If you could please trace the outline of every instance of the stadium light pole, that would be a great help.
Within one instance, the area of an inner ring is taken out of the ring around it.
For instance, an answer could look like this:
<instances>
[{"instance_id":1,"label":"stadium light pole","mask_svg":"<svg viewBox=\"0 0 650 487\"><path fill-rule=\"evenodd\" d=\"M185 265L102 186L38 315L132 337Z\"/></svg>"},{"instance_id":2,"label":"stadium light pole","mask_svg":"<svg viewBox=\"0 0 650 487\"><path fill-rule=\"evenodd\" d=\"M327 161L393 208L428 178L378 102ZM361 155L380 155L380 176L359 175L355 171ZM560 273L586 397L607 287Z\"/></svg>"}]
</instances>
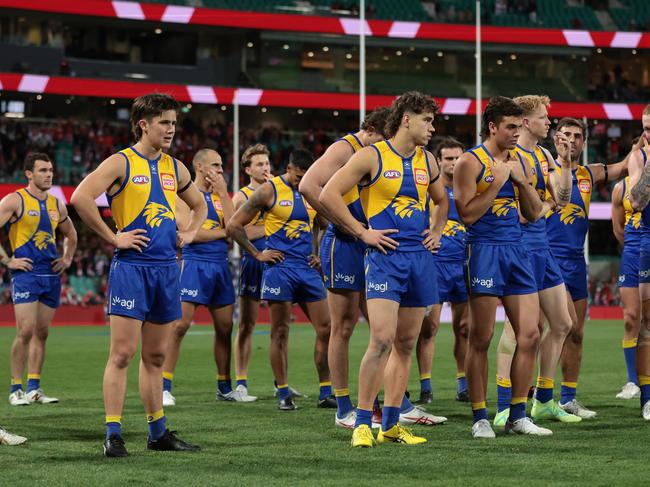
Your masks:
<instances>
[{"instance_id":1,"label":"stadium light pole","mask_svg":"<svg viewBox=\"0 0 650 487\"><path fill-rule=\"evenodd\" d=\"M240 150L239 131L240 127L239 112L239 107L238 103L234 103L233 106L233 176L232 187L233 195L239 191L240 175ZM240 256L240 250L239 245L233 245L233 256L238 260Z\"/></svg>"},{"instance_id":2,"label":"stadium light pole","mask_svg":"<svg viewBox=\"0 0 650 487\"><path fill-rule=\"evenodd\" d=\"M366 22L365 13L365 0L360 0L360 16L359 39L360 46L359 65L359 106L360 126L364 119L366 111L366 56L365 33L365 26Z\"/></svg>"},{"instance_id":3,"label":"stadium light pole","mask_svg":"<svg viewBox=\"0 0 650 487\"><path fill-rule=\"evenodd\" d=\"M476 129L476 143L478 146L481 142L480 134L481 128L482 96L481 49L481 4L480 0L476 0L476 11L475 15L476 25L476 31L475 35L476 39L475 65L476 75L476 91L475 95L476 103L476 115L475 119Z\"/></svg>"}]
</instances>

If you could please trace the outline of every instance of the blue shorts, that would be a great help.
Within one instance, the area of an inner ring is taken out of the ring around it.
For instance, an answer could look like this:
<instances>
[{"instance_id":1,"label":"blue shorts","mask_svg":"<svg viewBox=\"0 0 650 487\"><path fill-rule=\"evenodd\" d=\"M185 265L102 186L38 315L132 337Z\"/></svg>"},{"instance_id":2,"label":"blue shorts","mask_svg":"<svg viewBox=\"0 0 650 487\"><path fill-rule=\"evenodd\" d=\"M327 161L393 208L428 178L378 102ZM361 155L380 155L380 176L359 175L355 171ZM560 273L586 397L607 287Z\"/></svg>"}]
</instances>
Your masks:
<instances>
[{"instance_id":1,"label":"blue shorts","mask_svg":"<svg viewBox=\"0 0 650 487\"><path fill-rule=\"evenodd\" d=\"M259 261L249 254L244 254L241 259L238 294L241 296L249 297L257 300L261 300L262 279L264 268L264 263Z\"/></svg>"},{"instance_id":2,"label":"blue shorts","mask_svg":"<svg viewBox=\"0 0 650 487\"><path fill-rule=\"evenodd\" d=\"M650 251L647 251L642 248L640 252L639 265L639 270L638 274L639 278L639 284L645 284L650 283Z\"/></svg>"},{"instance_id":3,"label":"blue shorts","mask_svg":"<svg viewBox=\"0 0 650 487\"><path fill-rule=\"evenodd\" d=\"M303 263L287 262L286 260L278 264L265 264L262 281L262 289L261 298L270 301L282 301L302 303L321 301L327 297L320 273L315 269L308 266Z\"/></svg>"},{"instance_id":4,"label":"blue shorts","mask_svg":"<svg viewBox=\"0 0 650 487\"><path fill-rule=\"evenodd\" d=\"M11 278L12 299L14 304L20 304L38 301L46 305L51 308L58 308L60 304L61 284L61 278L57 275L38 275L27 272L22 272L15 275Z\"/></svg>"},{"instance_id":5,"label":"blue shorts","mask_svg":"<svg viewBox=\"0 0 650 487\"><path fill-rule=\"evenodd\" d=\"M436 269L434 256L427 250L408 252L392 251L385 255L376 250L370 249L366 252L365 260L366 274L366 293L367 299L386 299L398 302L403 307L425 307L438 303L438 297Z\"/></svg>"},{"instance_id":6,"label":"blue shorts","mask_svg":"<svg viewBox=\"0 0 650 487\"><path fill-rule=\"evenodd\" d=\"M587 270L586 262L582 256L581 258L567 259L557 259L566 287L574 301L585 299L588 297Z\"/></svg>"},{"instance_id":7,"label":"blue shorts","mask_svg":"<svg viewBox=\"0 0 650 487\"><path fill-rule=\"evenodd\" d=\"M440 261L435 259L438 286L439 304L446 302L455 303L463 303L468 301L468 295L465 277L464 276L464 261Z\"/></svg>"},{"instance_id":8,"label":"blue shorts","mask_svg":"<svg viewBox=\"0 0 650 487\"><path fill-rule=\"evenodd\" d=\"M181 311L179 269L177 263L154 266L130 264L113 259L109 276L108 287L108 314L123 316L139 320L162 324L170 323L181 318Z\"/></svg>"},{"instance_id":9,"label":"blue shorts","mask_svg":"<svg viewBox=\"0 0 650 487\"><path fill-rule=\"evenodd\" d=\"M180 281L180 297L181 301L213 307L220 307L230 305L235 302L235 294L230 269L227 261L217 262L211 262L185 259L181 262Z\"/></svg>"},{"instance_id":10,"label":"blue shorts","mask_svg":"<svg viewBox=\"0 0 650 487\"><path fill-rule=\"evenodd\" d=\"M532 294L538 292L528 252L523 245L501 245L478 243L472 243L467 246L468 254L466 277L470 294L482 294L503 297L503 296Z\"/></svg>"},{"instance_id":11,"label":"blue shorts","mask_svg":"<svg viewBox=\"0 0 650 487\"><path fill-rule=\"evenodd\" d=\"M529 257L535 281L537 287L537 291L541 291L555 287L564 283L561 271L557 262L549 249L537 249L529 251Z\"/></svg>"},{"instance_id":12,"label":"blue shorts","mask_svg":"<svg viewBox=\"0 0 650 487\"><path fill-rule=\"evenodd\" d=\"M639 286L640 254L639 246L630 247L628 246L624 246L620 263L620 271L618 281L619 287L630 287L635 288Z\"/></svg>"},{"instance_id":13,"label":"blue shorts","mask_svg":"<svg viewBox=\"0 0 650 487\"><path fill-rule=\"evenodd\" d=\"M341 289L360 292L365 288L364 266L364 257L366 246L361 240L344 240L339 238L332 232L327 232L323 238L321 244L320 252L321 264L323 272L323 280L327 289Z\"/></svg>"}]
</instances>

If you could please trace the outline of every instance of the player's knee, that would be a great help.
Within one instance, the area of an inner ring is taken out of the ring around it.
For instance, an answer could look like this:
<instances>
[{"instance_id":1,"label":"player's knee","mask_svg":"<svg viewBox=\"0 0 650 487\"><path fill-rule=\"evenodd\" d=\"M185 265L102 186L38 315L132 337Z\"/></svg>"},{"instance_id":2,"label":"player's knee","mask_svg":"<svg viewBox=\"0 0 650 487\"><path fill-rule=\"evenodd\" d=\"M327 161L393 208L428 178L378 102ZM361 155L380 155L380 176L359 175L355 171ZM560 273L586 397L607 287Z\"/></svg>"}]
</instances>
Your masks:
<instances>
[{"instance_id":1,"label":"player's knee","mask_svg":"<svg viewBox=\"0 0 650 487\"><path fill-rule=\"evenodd\" d=\"M331 327L331 333L332 335L336 334L337 338L348 342L351 338L356 324L351 320L344 320L339 326L335 327Z\"/></svg>"},{"instance_id":2,"label":"player's knee","mask_svg":"<svg viewBox=\"0 0 650 487\"><path fill-rule=\"evenodd\" d=\"M251 335L254 329L255 323L255 321L250 319L241 319L239 323L238 324L238 334L241 336L247 336Z\"/></svg>"},{"instance_id":3,"label":"player's knee","mask_svg":"<svg viewBox=\"0 0 650 487\"><path fill-rule=\"evenodd\" d=\"M469 335L469 347L477 351L482 352L486 352L489 348L493 336L493 332L481 331L483 332L474 332Z\"/></svg>"},{"instance_id":4,"label":"player's knee","mask_svg":"<svg viewBox=\"0 0 650 487\"><path fill-rule=\"evenodd\" d=\"M522 330L517 336L516 342L517 344L517 348L523 351L536 351L539 347L540 339L540 335L539 330L536 325L535 327L529 330Z\"/></svg>"},{"instance_id":5,"label":"player's knee","mask_svg":"<svg viewBox=\"0 0 650 487\"><path fill-rule=\"evenodd\" d=\"M142 351L142 362L146 365L157 367L162 367L164 362L165 356L165 352L161 349L155 349L157 350Z\"/></svg>"},{"instance_id":6,"label":"player's knee","mask_svg":"<svg viewBox=\"0 0 650 487\"><path fill-rule=\"evenodd\" d=\"M572 344L576 345L581 346L583 342L584 333L582 329L574 329L576 328L572 329L567 338Z\"/></svg>"},{"instance_id":7,"label":"player's knee","mask_svg":"<svg viewBox=\"0 0 650 487\"><path fill-rule=\"evenodd\" d=\"M35 339L42 342L46 341L49 335L49 327L47 326L43 326L41 327L37 327L34 331L33 335Z\"/></svg>"},{"instance_id":8,"label":"player's knee","mask_svg":"<svg viewBox=\"0 0 650 487\"><path fill-rule=\"evenodd\" d=\"M289 332L289 326L285 324L280 325L273 325L271 332L271 340L276 341L284 341L288 340Z\"/></svg>"},{"instance_id":9,"label":"player's knee","mask_svg":"<svg viewBox=\"0 0 650 487\"><path fill-rule=\"evenodd\" d=\"M186 334L189 329L191 324L191 320L182 320L182 319L177 321L174 325L173 332L176 337L180 339L182 339Z\"/></svg>"},{"instance_id":10,"label":"player's knee","mask_svg":"<svg viewBox=\"0 0 650 487\"><path fill-rule=\"evenodd\" d=\"M398 335L394 341L393 346L397 353L401 355L410 355L415 345L417 340L417 336L408 334L410 335Z\"/></svg>"},{"instance_id":11,"label":"player's knee","mask_svg":"<svg viewBox=\"0 0 650 487\"><path fill-rule=\"evenodd\" d=\"M31 340L34 333L34 332L33 328L29 327L22 327L17 331L16 336L17 341L22 343L24 345L28 345Z\"/></svg>"},{"instance_id":12,"label":"player's knee","mask_svg":"<svg viewBox=\"0 0 650 487\"><path fill-rule=\"evenodd\" d=\"M124 349L115 350L111 350L110 355L110 361L116 368L123 369L128 367L135 354L135 349L124 348Z\"/></svg>"},{"instance_id":13,"label":"player's knee","mask_svg":"<svg viewBox=\"0 0 650 487\"><path fill-rule=\"evenodd\" d=\"M319 340L329 340L331 332L331 325L329 321L318 323L315 327L316 335Z\"/></svg>"},{"instance_id":14,"label":"player's knee","mask_svg":"<svg viewBox=\"0 0 650 487\"><path fill-rule=\"evenodd\" d=\"M625 310L624 315L624 322L625 332L629 334L633 333L638 332L640 324L640 320L638 311L634 310Z\"/></svg>"},{"instance_id":15,"label":"player's knee","mask_svg":"<svg viewBox=\"0 0 650 487\"><path fill-rule=\"evenodd\" d=\"M395 337L388 333L373 333L370 340L370 347L379 357L383 357L388 355L392 348Z\"/></svg>"},{"instance_id":16,"label":"player's knee","mask_svg":"<svg viewBox=\"0 0 650 487\"><path fill-rule=\"evenodd\" d=\"M458 325L454 328L454 332L457 338L465 340L467 340L469 333L469 328L467 320L461 320Z\"/></svg>"}]
</instances>

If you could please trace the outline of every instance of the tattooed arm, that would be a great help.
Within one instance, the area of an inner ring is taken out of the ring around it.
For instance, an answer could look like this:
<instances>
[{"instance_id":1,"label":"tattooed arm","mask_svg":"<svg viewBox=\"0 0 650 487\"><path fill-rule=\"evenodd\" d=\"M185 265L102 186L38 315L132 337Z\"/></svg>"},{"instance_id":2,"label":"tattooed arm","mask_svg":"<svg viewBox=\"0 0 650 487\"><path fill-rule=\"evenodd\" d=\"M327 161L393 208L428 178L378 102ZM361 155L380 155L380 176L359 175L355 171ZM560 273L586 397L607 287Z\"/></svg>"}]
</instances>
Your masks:
<instances>
[{"instance_id":1,"label":"tattooed arm","mask_svg":"<svg viewBox=\"0 0 650 487\"><path fill-rule=\"evenodd\" d=\"M642 158L641 151L636 151L629 159L628 163L630 191L630 201L633 208L637 211L643 211L650 200L650 165L644 165Z\"/></svg>"},{"instance_id":2,"label":"tattooed arm","mask_svg":"<svg viewBox=\"0 0 650 487\"><path fill-rule=\"evenodd\" d=\"M272 204L274 196L274 192L271 184L267 182L260 186L251 196L235 213L227 224L226 230L227 234L245 250L261 262L271 262L275 263L280 262L285 259L281 251L266 249L260 252L250 241L247 235L245 228L259 212L267 208Z\"/></svg>"}]
</instances>

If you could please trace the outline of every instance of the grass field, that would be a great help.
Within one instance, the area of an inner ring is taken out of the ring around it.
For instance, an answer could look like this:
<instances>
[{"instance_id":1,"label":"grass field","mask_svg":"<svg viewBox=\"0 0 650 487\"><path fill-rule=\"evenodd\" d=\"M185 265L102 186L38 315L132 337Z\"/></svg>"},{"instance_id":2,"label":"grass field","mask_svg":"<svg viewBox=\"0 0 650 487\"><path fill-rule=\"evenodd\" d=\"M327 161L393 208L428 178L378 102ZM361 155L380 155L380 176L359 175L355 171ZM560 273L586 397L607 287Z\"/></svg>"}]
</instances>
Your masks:
<instances>
[{"instance_id":1,"label":"grass field","mask_svg":"<svg viewBox=\"0 0 650 487\"><path fill-rule=\"evenodd\" d=\"M272 394L272 379L267 356L268 328L260 327L254 341L254 354L249 379L250 393L261 396L259 402L248 404L216 403L210 327L194 327L185 340L173 390L179 405L166 411L171 429L178 429L181 437L202 446L201 454L168 454L146 451L146 423L137 390L137 366L131 369L123 426L124 434L131 456L126 459L105 459L100 452L104 433L101 382L108 346L108 328L92 327L60 327L51 329L43 381L45 391L61 399L59 404L12 408L4 398L0 403L0 423L12 431L29 437L28 444L18 447L0 447L0 465L4 480L28 484L69 485L277 485L366 485L389 480L398 484L476 485L535 484L563 483L598 485L640 484L647 469L647 448L650 426L641 422L638 400L622 401L613 398L626 379L621 348L622 322L590 321L587 325L583 371L577 397L599 412L598 419L573 425L552 424L553 438L524 438L499 434L495 441L474 441L470 437L471 413L468 405L453 401L455 388L450 326L443 325L439 335L433 373L434 401L431 410L450 419L445 426L415 428L430 441L422 446L383 445L371 450L352 450L349 445L350 432L333 427L333 411L316 409L317 381L312 361L313 333L309 326L294 326L290 340L290 384L311 397L298 400L298 412L278 412ZM357 365L367 342L367 328L360 325L351 343L351 391L355 391ZM0 328L0 356L8 389L11 328ZM409 387L417 395L419 384L414 372ZM490 405L495 403L495 386L490 386ZM490 378L494 377L494 367L491 363Z\"/></svg>"}]
</instances>

